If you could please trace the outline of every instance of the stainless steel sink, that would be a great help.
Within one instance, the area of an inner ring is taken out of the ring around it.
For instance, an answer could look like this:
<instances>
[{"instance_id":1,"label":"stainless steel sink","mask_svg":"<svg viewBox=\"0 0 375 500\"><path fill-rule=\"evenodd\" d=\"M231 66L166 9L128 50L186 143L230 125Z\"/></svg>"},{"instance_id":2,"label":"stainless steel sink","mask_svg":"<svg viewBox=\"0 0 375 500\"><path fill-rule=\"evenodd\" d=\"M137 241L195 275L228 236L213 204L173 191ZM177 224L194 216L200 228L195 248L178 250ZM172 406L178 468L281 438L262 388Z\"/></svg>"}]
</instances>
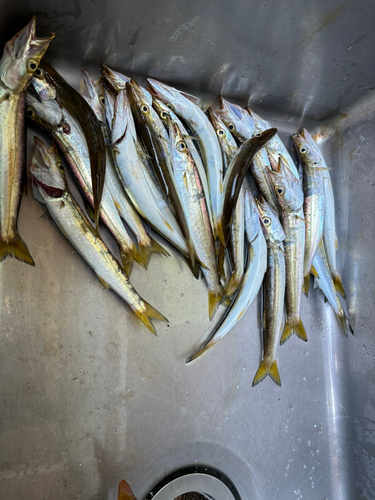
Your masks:
<instances>
[{"instance_id":1,"label":"stainless steel sink","mask_svg":"<svg viewBox=\"0 0 375 500\"><path fill-rule=\"evenodd\" d=\"M291 150L290 135L303 126L320 135L321 145L331 171L336 199L339 240L339 263L348 297L347 308L356 335L345 339L334 316L318 290L311 290L309 299L303 298L302 317L310 339L306 345L295 337L279 349L280 389L269 378L253 389L251 385L260 357L258 307L255 303L231 334L196 362L186 365L184 360L212 327L208 321L206 285L191 276L183 260L172 249L170 258L153 257L147 272L136 266L131 279L138 292L170 319L170 326L157 324L158 338L152 336L113 293L107 291L50 220L40 216L44 210L29 192L22 200L19 225L36 263L35 269L8 258L0 266L0 372L1 376L0 435L0 498L6 500L115 500L117 484L125 476L138 498L144 498L162 478L182 466L203 464L220 470L234 482L243 500L369 500L375 498L375 383L374 337L375 229L374 214L375 176L374 162L375 60L373 56L375 3L366 1L224 0L159 1L75 0L15 0L1 4L1 42L7 41L38 10L41 35L52 30L58 34L47 55L70 83L77 85L82 63L97 76L102 62L141 81L148 75L201 96L203 105L212 102L220 92L238 104L249 104L276 127ZM28 127L29 165L32 139L38 129Z\"/></svg>"}]
</instances>

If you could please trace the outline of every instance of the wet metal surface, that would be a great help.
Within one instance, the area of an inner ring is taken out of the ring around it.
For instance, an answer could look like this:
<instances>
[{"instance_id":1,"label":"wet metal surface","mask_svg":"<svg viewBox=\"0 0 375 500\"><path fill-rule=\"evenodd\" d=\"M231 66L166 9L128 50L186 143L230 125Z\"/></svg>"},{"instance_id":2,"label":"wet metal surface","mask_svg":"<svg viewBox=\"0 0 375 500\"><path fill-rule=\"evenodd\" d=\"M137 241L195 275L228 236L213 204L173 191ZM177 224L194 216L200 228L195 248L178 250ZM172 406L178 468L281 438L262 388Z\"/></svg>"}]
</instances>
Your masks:
<instances>
[{"instance_id":1,"label":"wet metal surface","mask_svg":"<svg viewBox=\"0 0 375 500\"><path fill-rule=\"evenodd\" d=\"M282 137L291 149L289 136L303 126L324 134L322 145L333 180L339 238L339 266L348 297L347 306L356 336L348 339L341 334L336 318L318 290L311 290L309 301L303 296L301 315L310 339L307 345L294 337L279 350L280 390L269 378L254 388L250 386L260 358L258 309L255 303L231 334L196 362L185 366L185 358L209 331L205 283L192 278L182 258L172 251L170 258L153 257L147 272L135 265L131 280L141 295L170 319L170 326L157 324L158 338L152 336L114 293L107 291L51 221L39 216L45 211L29 192L21 204L19 227L37 265L34 269L9 258L0 265L0 498L18 500L114 500L118 482L125 476L137 497L143 498L164 475L189 464L202 463L221 470L235 483L244 500L302 499L369 500L375 497L374 247L375 143L374 111L375 61L372 56L375 39L373 24L375 4L367 2L261 1L115 2L67 0L2 3L0 20L3 43L28 21L32 12L45 11L40 21L41 32L57 31L48 57L71 83L78 83L81 62L98 76L102 61L143 81L146 73L203 96L207 103L220 92L244 105L249 95L251 105L281 131ZM37 128L29 128L29 145Z\"/></svg>"}]
</instances>

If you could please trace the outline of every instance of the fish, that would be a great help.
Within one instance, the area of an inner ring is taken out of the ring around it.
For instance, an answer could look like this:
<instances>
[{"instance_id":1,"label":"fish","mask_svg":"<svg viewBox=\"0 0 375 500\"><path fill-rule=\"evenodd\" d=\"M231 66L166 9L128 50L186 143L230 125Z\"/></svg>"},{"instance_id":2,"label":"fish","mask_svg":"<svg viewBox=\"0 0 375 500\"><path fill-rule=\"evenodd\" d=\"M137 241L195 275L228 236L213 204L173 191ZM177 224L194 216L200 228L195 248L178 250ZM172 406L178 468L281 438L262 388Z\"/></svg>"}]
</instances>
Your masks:
<instances>
[{"instance_id":1,"label":"fish","mask_svg":"<svg viewBox=\"0 0 375 500\"><path fill-rule=\"evenodd\" d=\"M335 287L338 293L344 298L346 298L345 292L339 273L337 269L336 254L338 246L338 241L336 232L335 213L335 203L331 179L329 169L319 148L307 130L303 128L302 135L309 144L311 149L315 149L316 153L320 156L322 163L322 168L325 202L323 236L327 259Z\"/></svg>"},{"instance_id":2,"label":"fish","mask_svg":"<svg viewBox=\"0 0 375 500\"><path fill-rule=\"evenodd\" d=\"M105 144L101 126L94 112L83 97L72 87L71 87L49 62L43 60L40 66L40 71L43 71L47 79L56 88L56 99L57 103L65 108L75 119L79 124L85 137L89 154L93 199L95 215L95 226L98 230L99 218L99 210L104 187L106 165Z\"/></svg>"},{"instance_id":3,"label":"fish","mask_svg":"<svg viewBox=\"0 0 375 500\"><path fill-rule=\"evenodd\" d=\"M156 331L152 319L168 322L166 318L149 304L138 294L129 281L123 269L103 241L97 234L89 220L71 195L66 180L64 170L55 145L50 148L39 139L34 138L35 150L33 157L31 169L33 190L35 198L46 206L53 219L63 234L92 269L106 288L114 290L129 306L151 332L156 335Z\"/></svg>"},{"instance_id":4,"label":"fish","mask_svg":"<svg viewBox=\"0 0 375 500\"><path fill-rule=\"evenodd\" d=\"M216 113L224 122L231 134L235 136L237 140L241 143L253 136L255 129L255 121L247 111L239 106L228 101L221 96L220 97L220 101L221 109L216 111ZM269 125L267 128L271 128Z\"/></svg>"},{"instance_id":5,"label":"fish","mask_svg":"<svg viewBox=\"0 0 375 500\"><path fill-rule=\"evenodd\" d=\"M212 228L214 239L219 238L224 245L224 237L222 229L222 211L221 213L223 189L223 168L222 157L217 137L207 117L204 113L198 106L199 99L192 96L151 78L148 78L151 92L169 107L181 118L186 122L197 138L198 146L201 153L206 172L210 195L206 202L211 204L212 222Z\"/></svg>"},{"instance_id":6,"label":"fish","mask_svg":"<svg viewBox=\"0 0 375 500\"><path fill-rule=\"evenodd\" d=\"M82 130L79 124L66 108L60 107L56 99L42 99L38 93L40 100L36 99L28 90L26 101L27 105L26 112L27 116L52 135L61 150L84 197L94 209L94 204L90 168L90 158L86 140ZM108 189L104 183L103 195L99 212L101 220L116 240L118 245L123 265L128 277L131 271L134 260L141 263L142 259L136 245L128 233L120 217L112 197ZM46 86L50 85L42 74L37 79L39 88L44 82ZM37 88L33 81L32 85L35 93Z\"/></svg>"},{"instance_id":7,"label":"fish","mask_svg":"<svg viewBox=\"0 0 375 500\"><path fill-rule=\"evenodd\" d=\"M299 182L290 171L279 156L279 162L277 166L271 158L272 169L268 172L272 181L278 202L279 210L281 214L281 222L285 233L284 246L286 277L285 303L286 307L286 320L280 342L281 346L289 339L293 332L306 343L308 339L304 326L300 317L300 307L303 281L304 277L305 223L303 209L304 198L302 189Z\"/></svg>"},{"instance_id":8,"label":"fish","mask_svg":"<svg viewBox=\"0 0 375 500\"><path fill-rule=\"evenodd\" d=\"M154 229L179 250L183 256L189 258L188 248L178 224L163 194L153 178L148 163L148 158L141 151L137 141L135 126L130 107L125 90L120 90L116 97L111 137L113 153L122 184L137 211ZM105 98L107 103L107 92L105 92Z\"/></svg>"},{"instance_id":9,"label":"fish","mask_svg":"<svg viewBox=\"0 0 375 500\"><path fill-rule=\"evenodd\" d=\"M43 38L36 37L36 16L33 16L29 23L6 43L0 62L0 184L0 263L8 256L35 267L34 261L26 244L21 237L18 231L18 216L20 208L23 184L25 177L25 92L33 76L38 69L41 59L55 36L53 32L49 37Z\"/></svg>"},{"instance_id":10,"label":"fish","mask_svg":"<svg viewBox=\"0 0 375 500\"><path fill-rule=\"evenodd\" d=\"M293 160L285 146L278 135L277 133L269 142L266 146L267 153L272 156L274 160L277 164L278 160L279 155L280 156L289 169L298 180L299 178L299 174L296 166ZM253 119L255 123L255 131L258 132L262 132L262 131L270 128L270 123L263 119L248 107L246 109Z\"/></svg>"},{"instance_id":11,"label":"fish","mask_svg":"<svg viewBox=\"0 0 375 500\"><path fill-rule=\"evenodd\" d=\"M271 169L270 159L268 156L267 151L264 146L254 157L253 163L250 166L250 172L254 180L257 190L265 199L270 206L277 212L278 210L278 205L271 179L270 178L269 173Z\"/></svg>"},{"instance_id":12,"label":"fish","mask_svg":"<svg viewBox=\"0 0 375 500\"><path fill-rule=\"evenodd\" d=\"M305 223L305 246L304 269L304 276L306 280L304 287L305 294L308 290L308 284L311 266L316 252L323 236L325 205L323 174L321 168L322 164L320 156L310 147L308 143L300 133L293 136L293 141L298 155L303 168L304 211Z\"/></svg>"},{"instance_id":13,"label":"fish","mask_svg":"<svg viewBox=\"0 0 375 500\"><path fill-rule=\"evenodd\" d=\"M245 218L244 214L245 192L244 185L241 188L234 212L231 231L230 243L230 247L232 259L232 272L229 280L225 287L225 295L229 298L236 294L240 286L244 276L245 260ZM225 174L233 158L238 150L236 143L233 137L219 115L210 108L208 108L207 113L211 123L217 134L223 157L224 173ZM220 246L218 250L218 265L219 269L223 266L225 254L225 248L220 241ZM220 275L224 275L224 271L220 271Z\"/></svg>"},{"instance_id":14,"label":"fish","mask_svg":"<svg viewBox=\"0 0 375 500\"><path fill-rule=\"evenodd\" d=\"M195 263L195 256L194 247L187 219L179 192L172 169L168 136L164 126L155 110L150 105L141 87L134 79L126 84L127 97L131 108L138 136L141 140L150 159L155 174L161 188L167 196L173 208L177 222L187 243L192 266L194 267Z\"/></svg>"},{"instance_id":15,"label":"fish","mask_svg":"<svg viewBox=\"0 0 375 500\"><path fill-rule=\"evenodd\" d=\"M120 90L124 90L127 82L130 82L130 78L129 78L121 73L115 71L111 69L108 66L104 65L102 67L102 76L105 81L110 85L111 89L117 93Z\"/></svg>"},{"instance_id":16,"label":"fish","mask_svg":"<svg viewBox=\"0 0 375 500\"><path fill-rule=\"evenodd\" d=\"M323 242L321 242L315 255L313 262L313 274L315 277L315 285L319 287L322 291L335 313L342 329L347 337L349 333L354 334L353 330L347 317L342 307L339 297L338 297L336 288L332 278L326 255L325 246Z\"/></svg>"},{"instance_id":17,"label":"fish","mask_svg":"<svg viewBox=\"0 0 375 500\"><path fill-rule=\"evenodd\" d=\"M259 213L254 199L250 192L246 189L245 198L245 206L246 228L248 251L248 257L246 270L237 295L231 307L217 326L208 338L186 361L187 364L196 359L216 344L226 335L230 332L245 314L256 298L260 290L267 267L267 244L260 223Z\"/></svg>"},{"instance_id":18,"label":"fish","mask_svg":"<svg viewBox=\"0 0 375 500\"><path fill-rule=\"evenodd\" d=\"M209 304L209 319L212 320L223 297L224 290L221 285L218 277L213 236L211 230L206 202L198 172L195 166L193 158L184 139L184 137L176 123L169 119L169 135L171 147L171 154L173 170L187 219L194 249L200 262L204 264L202 271L208 288Z\"/></svg>"},{"instance_id":19,"label":"fish","mask_svg":"<svg viewBox=\"0 0 375 500\"><path fill-rule=\"evenodd\" d=\"M95 82L87 70L83 68L82 73L83 75L80 84L80 92L94 111L102 127L106 151L106 177L105 182L108 189L118 210L120 216L126 224L130 227L136 238L138 247L141 257L140 264L146 268L153 253L168 256L169 254L159 243L149 236L138 213L133 206L126 193L120 181L117 173L112 151L112 147L110 135L110 131L106 122L105 100L101 80Z\"/></svg>"},{"instance_id":20,"label":"fish","mask_svg":"<svg viewBox=\"0 0 375 500\"><path fill-rule=\"evenodd\" d=\"M261 215L262 225L265 232L267 244L267 269L264 280L264 324L263 347L263 357L254 378L252 385L254 386L261 382L268 374L278 386L281 386L281 382L276 358L278 345L283 322L283 314L286 280L285 261L283 241L285 240L285 233L278 218L278 214L272 209L261 195L257 200L257 205Z\"/></svg>"},{"instance_id":21,"label":"fish","mask_svg":"<svg viewBox=\"0 0 375 500\"><path fill-rule=\"evenodd\" d=\"M252 138L245 141L238 150L231 162L225 175L223 189L224 193L221 210L222 227L224 238L223 246L227 246L230 233L230 226L233 214L241 188L243 181L252 161L254 156L278 130L274 128L257 134Z\"/></svg>"}]
</instances>

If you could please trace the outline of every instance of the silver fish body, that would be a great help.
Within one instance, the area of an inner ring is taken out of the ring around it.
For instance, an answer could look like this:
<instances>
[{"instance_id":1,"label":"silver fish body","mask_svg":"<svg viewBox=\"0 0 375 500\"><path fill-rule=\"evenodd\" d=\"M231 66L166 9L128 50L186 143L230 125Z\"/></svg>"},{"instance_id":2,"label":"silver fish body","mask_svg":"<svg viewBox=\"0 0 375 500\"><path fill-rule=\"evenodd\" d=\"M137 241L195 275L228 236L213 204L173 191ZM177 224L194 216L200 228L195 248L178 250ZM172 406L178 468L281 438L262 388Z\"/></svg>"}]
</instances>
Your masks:
<instances>
[{"instance_id":1,"label":"silver fish body","mask_svg":"<svg viewBox=\"0 0 375 500\"><path fill-rule=\"evenodd\" d=\"M275 194L272 183L269 176L270 165L270 161L267 154L266 147L263 147L254 157L253 163L250 167L250 171L255 182L258 191L265 199L270 206L276 211L278 211L278 206Z\"/></svg>"},{"instance_id":2,"label":"silver fish body","mask_svg":"<svg viewBox=\"0 0 375 500\"><path fill-rule=\"evenodd\" d=\"M224 122L231 134L233 134L240 143L252 137L255 130L255 124L254 120L246 110L235 104L231 103L222 97L220 99L221 109L215 112Z\"/></svg>"},{"instance_id":3,"label":"silver fish body","mask_svg":"<svg viewBox=\"0 0 375 500\"><path fill-rule=\"evenodd\" d=\"M62 172L63 168L59 161L57 151L54 146L50 149L36 138L36 152L34 156L31 171L33 178L33 190L38 200L46 204L49 212L59 228L107 288L115 291L130 307L152 333L157 334L151 320L156 319L163 321L168 320L140 297L131 284L122 268L98 235L69 192Z\"/></svg>"}]
</instances>

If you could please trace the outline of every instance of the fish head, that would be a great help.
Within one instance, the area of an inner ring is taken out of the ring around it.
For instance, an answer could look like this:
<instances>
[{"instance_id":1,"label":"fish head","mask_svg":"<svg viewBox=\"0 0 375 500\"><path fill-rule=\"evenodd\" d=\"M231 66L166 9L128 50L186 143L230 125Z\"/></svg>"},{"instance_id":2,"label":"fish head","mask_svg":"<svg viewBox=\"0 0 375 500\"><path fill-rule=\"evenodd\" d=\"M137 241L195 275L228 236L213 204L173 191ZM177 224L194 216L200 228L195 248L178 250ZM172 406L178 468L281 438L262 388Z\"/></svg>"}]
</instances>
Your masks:
<instances>
[{"instance_id":1,"label":"fish head","mask_svg":"<svg viewBox=\"0 0 375 500\"><path fill-rule=\"evenodd\" d=\"M43 203L45 203L48 198L58 198L62 197L67 188L64 168L62 164L55 144L50 148L42 141L38 138L34 136L34 145L35 147L30 170L32 177L32 182L34 197Z\"/></svg>"},{"instance_id":2,"label":"fish head","mask_svg":"<svg viewBox=\"0 0 375 500\"><path fill-rule=\"evenodd\" d=\"M219 141L222 146L234 148L237 150L237 145L235 140L223 121L219 113L214 111L209 107L206 111L209 119L212 125L216 132Z\"/></svg>"},{"instance_id":3,"label":"fish head","mask_svg":"<svg viewBox=\"0 0 375 500\"><path fill-rule=\"evenodd\" d=\"M51 131L62 125L63 119L62 111L56 100L39 100L28 90L26 94L26 116L40 125L41 127Z\"/></svg>"},{"instance_id":4,"label":"fish head","mask_svg":"<svg viewBox=\"0 0 375 500\"><path fill-rule=\"evenodd\" d=\"M168 117L169 140L170 144L170 150L172 161L174 168L178 168L180 165L184 170L184 164L185 166L187 161L192 161L191 155L188 147L185 141L184 135L182 133L177 123L172 119Z\"/></svg>"},{"instance_id":5,"label":"fish head","mask_svg":"<svg viewBox=\"0 0 375 500\"><path fill-rule=\"evenodd\" d=\"M82 77L80 83L80 93L88 103L94 112L96 116L100 122L105 123L105 100L103 90L102 82L100 77L97 81L94 81L92 77L88 71L84 68L82 68Z\"/></svg>"},{"instance_id":6,"label":"fish head","mask_svg":"<svg viewBox=\"0 0 375 500\"><path fill-rule=\"evenodd\" d=\"M248 112L239 106L228 101L221 96L220 98L221 109L216 112L221 118L232 134L241 142L252 137L255 129L255 122Z\"/></svg>"},{"instance_id":7,"label":"fish head","mask_svg":"<svg viewBox=\"0 0 375 500\"><path fill-rule=\"evenodd\" d=\"M319 154L316 148L312 146L308 140L306 140L303 134L296 134L292 136L292 137L295 148L300 161L304 169L311 171L316 170L321 168L322 159L319 150Z\"/></svg>"},{"instance_id":8,"label":"fish head","mask_svg":"<svg viewBox=\"0 0 375 500\"><path fill-rule=\"evenodd\" d=\"M114 91L119 92L117 91L125 89L126 83L130 82L130 78L122 74L111 69L108 66L104 65L102 67L102 75L104 79Z\"/></svg>"},{"instance_id":9,"label":"fish head","mask_svg":"<svg viewBox=\"0 0 375 500\"><path fill-rule=\"evenodd\" d=\"M162 122L164 123L167 128L169 127L168 122L168 118L169 118L174 121L177 117L173 110L165 105L162 101L155 96L152 96L152 99L153 107L157 113Z\"/></svg>"},{"instance_id":10,"label":"fish head","mask_svg":"<svg viewBox=\"0 0 375 500\"><path fill-rule=\"evenodd\" d=\"M112 144L115 145L125 139L131 139L136 145L137 141L137 136L135 128L134 120L132 115L131 108L126 90L120 90L115 99L113 110L113 115L111 131L112 139ZM106 103L109 98L108 93L105 93Z\"/></svg>"},{"instance_id":11,"label":"fish head","mask_svg":"<svg viewBox=\"0 0 375 500\"><path fill-rule=\"evenodd\" d=\"M302 188L299 181L289 169L281 157L278 158L278 162L276 163L273 155L269 155L271 168L268 169L268 173L271 179L279 205L283 210L291 212L299 210L302 207L304 200Z\"/></svg>"},{"instance_id":12,"label":"fish head","mask_svg":"<svg viewBox=\"0 0 375 500\"><path fill-rule=\"evenodd\" d=\"M148 77L148 81L150 85L150 92L163 102L168 107L174 111L177 115L181 115L185 117L190 115L192 110L198 103L199 99L189 94L180 91L163 83Z\"/></svg>"},{"instance_id":13,"label":"fish head","mask_svg":"<svg viewBox=\"0 0 375 500\"><path fill-rule=\"evenodd\" d=\"M324 157L317 144L314 140L310 134L307 130L308 129L303 129L301 134L307 143L308 143L311 150L315 150L315 151L320 157L324 162Z\"/></svg>"},{"instance_id":14,"label":"fish head","mask_svg":"<svg viewBox=\"0 0 375 500\"><path fill-rule=\"evenodd\" d=\"M4 86L13 93L20 93L25 89L38 68L40 62L49 45L55 36L55 34L45 38L37 38L35 33L36 29L36 16L33 16L30 22L9 41L5 45L3 55L0 61L0 79Z\"/></svg>"},{"instance_id":15,"label":"fish head","mask_svg":"<svg viewBox=\"0 0 375 500\"><path fill-rule=\"evenodd\" d=\"M270 128L270 123L262 118L253 111L248 107L246 109L247 111L254 121L255 126L255 130L254 133L263 131Z\"/></svg>"},{"instance_id":16,"label":"fish head","mask_svg":"<svg viewBox=\"0 0 375 500\"><path fill-rule=\"evenodd\" d=\"M261 222L264 233L267 240L270 245L275 246L279 246L284 240L286 235L279 220L278 214L273 209L267 202L261 194L256 201L259 212L261 216Z\"/></svg>"},{"instance_id":17,"label":"fish head","mask_svg":"<svg viewBox=\"0 0 375 500\"><path fill-rule=\"evenodd\" d=\"M261 230L260 214L255 200L253 196L249 190L246 190L245 195L245 226L247 238L249 243L253 242L256 238Z\"/></svg>"},{"instance_id":18,"label":"fish head","mask_svg":"<svg viewBox=\"0 0 375 500\"><path fill-rule=\"evenodd\" d=\"M128 83L126 85L126 89L127 95L134 118L136 124L140 127L145 127L149 130L157 130L161 128L164 133L164 128L160 123L158 115L152 106L152 96L133 79ZM151 103L149 99L149 98L151 98Z\"/></svg>"}]
</instances>

